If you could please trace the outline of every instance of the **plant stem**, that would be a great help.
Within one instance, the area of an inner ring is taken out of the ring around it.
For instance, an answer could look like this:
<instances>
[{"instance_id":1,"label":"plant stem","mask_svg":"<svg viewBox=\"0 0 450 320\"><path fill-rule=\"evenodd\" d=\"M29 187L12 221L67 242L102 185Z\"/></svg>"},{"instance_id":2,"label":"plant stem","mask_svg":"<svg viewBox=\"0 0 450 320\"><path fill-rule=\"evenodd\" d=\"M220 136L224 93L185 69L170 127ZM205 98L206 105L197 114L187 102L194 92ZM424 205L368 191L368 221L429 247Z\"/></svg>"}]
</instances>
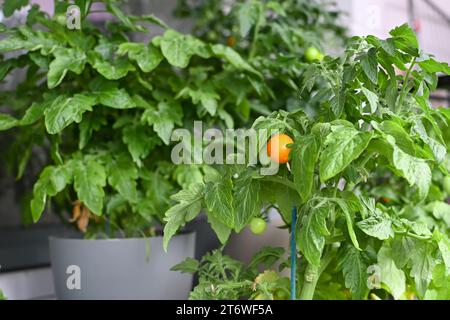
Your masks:
<instances>
[{"instance_id":1,"label":"plant stem","mask_svg":"<svg viewBox=\"0 0 450 320\"><path fill-rule=\"evenodd\" d=\"M297 213L297 209L295 206L292 208L291 227L291 300L296 300L296 285L297 265L297 254L296 233L296 229Z\"/></svg>"},{"instance_id":2,"label":"plant stem","mask_svg":"<svg viewBox=\"0 0 450 320\"><path fill-rule=\"evenodd\" d=\"M409 67L405 76L404 82L402 87L399 100L395 112L397 113L402 106L406 93L406 88L407 88L411 72L416 62L416 58L414 58L411 63Z\"/></svg>"},{"instance_id":3,"label":"plant stem","mask_svg":"<svg viewBox=\"0 0 450 320\"><path fill-rule=\"evenodd\" d=\"M261 17L258 17L258 19L256 23L253 35L253 37L249 54L249 60L250 60L255 56L256 50L257 39L259 34L261 21ZM259 12L260 10L259 14L261 14L261 11L262 9L260 5L258 8Z\"/></svg>"},{"instance_id":4,"label":"plant stem","mask_svg":"<svg viewBox=\"0 0 450 320\"><path fill-rule=\"evenodd\" d=\"M329 246L327 247L330 248L322 258L319 270L319 277L328 266L329 264L336 255L337 250L336 249Z\"/></svg>"},{"instance_id":5,"label":"plant stem","mask_svg":"<svg viewBox=\"0 0 450 320\"><path fill-rule=\"evenodd\" d=\"M314 296L315 289L320 276L327 267L332 260L336 254L336 249L328 245L326 252L321 259L320 266L314 266L308 263L305 271L304 278L304 282L300 294L300 300L312 300Z\"/></svg>"},{"instance_id":6,"label":"plant stem","mask_svg":"<svg viewBox=\"0 0 450 320\"><path fill-rule=\"evenodd\" d=\"M398 235L406 236L420 240L428 240L432 237L430 236L423 236L417 235L408 231L409 232L394 232Z\"/></svg>"},{"instance_id":7,"label":"plant stem","mask_svg":"<svg viewBox=\"0 0 450 320\"><path fill-rule=\"evenodd\" d=\"M300 300L312 300L313 298L316 285L319 278L319 268L308 263L307 267L306 268L304 277L304 281L301 292L300 293Z\"/></svg>"}]
</instances>

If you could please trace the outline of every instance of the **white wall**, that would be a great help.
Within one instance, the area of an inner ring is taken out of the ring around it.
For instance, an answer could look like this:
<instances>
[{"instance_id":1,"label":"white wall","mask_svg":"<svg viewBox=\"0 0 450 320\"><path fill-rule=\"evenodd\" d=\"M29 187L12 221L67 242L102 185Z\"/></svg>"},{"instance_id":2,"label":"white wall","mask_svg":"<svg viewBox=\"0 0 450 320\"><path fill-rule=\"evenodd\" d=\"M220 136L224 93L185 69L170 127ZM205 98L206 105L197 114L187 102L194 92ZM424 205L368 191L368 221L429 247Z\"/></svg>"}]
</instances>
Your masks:
<instances>
[{"instance_id":1,"label":"white wall","mask_svg":"<svg viewBox=\"0 0 450 320\"><path fill-rule=\"evenodd\" d=\"M344 21L349 28L350 35L355 35L362 36L370 34L384 38L389 36L389 30L397 26L409 21L408 12L408 0L337 0L340 8L350 14ZM450 39L450 26L422 0L413 0L415 15L420 27L418 31L418 36L422 49L426 52L434 54L440 60L450 62L450 46L447 39ZM442 12L450 16L450 1L432 0L440 8Z\"/></svg>"},{"instance_id":2,"label":"white wall","mask_svg":"<svg viewBox=\"0 0 450 320\"><path fill-rule=\"evenodd\" d=\"M40 268L36 269L14 272L10 272L0 273L0 288L8 299L12 300L45 299L52 299L54 296L54 289L53 280L50 268Z\"/></svg>"}]
</instances>

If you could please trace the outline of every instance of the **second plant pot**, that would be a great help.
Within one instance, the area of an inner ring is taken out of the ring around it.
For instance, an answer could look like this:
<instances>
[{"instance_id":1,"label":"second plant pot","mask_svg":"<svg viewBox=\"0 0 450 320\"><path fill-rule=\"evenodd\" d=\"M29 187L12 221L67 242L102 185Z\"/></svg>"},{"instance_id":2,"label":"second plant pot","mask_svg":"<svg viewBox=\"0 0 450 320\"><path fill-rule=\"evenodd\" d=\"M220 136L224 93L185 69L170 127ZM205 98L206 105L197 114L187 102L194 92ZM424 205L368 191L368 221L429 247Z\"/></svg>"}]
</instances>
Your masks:
<instances>
[{"instance_id":1,"label":"second plant pot","mask_svg":"<svg viewBox=\"0 0 450 320\"><path fill-rule=\"evenodd\" d=\"M174 266L188 257L194 257L195 251L195 233L188 233L175 236L171 242L167 253L163 250L162 237L122 239L88 240L78 239L50 238L50 254L56 295L58 299L173 299L187 299L192 285L192 275L169 270Z\"/></svg>"}]
</instances>

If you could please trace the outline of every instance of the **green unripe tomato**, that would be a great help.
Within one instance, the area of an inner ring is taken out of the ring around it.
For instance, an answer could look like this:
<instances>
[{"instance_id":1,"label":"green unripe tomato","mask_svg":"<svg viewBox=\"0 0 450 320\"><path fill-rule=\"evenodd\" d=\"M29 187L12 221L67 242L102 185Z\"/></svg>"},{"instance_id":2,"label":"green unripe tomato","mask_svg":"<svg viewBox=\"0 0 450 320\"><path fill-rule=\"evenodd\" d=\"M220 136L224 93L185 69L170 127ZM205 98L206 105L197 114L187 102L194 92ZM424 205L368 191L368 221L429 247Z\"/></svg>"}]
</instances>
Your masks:
<instances>
[{"instance_id":1,"label":"green unripe tomato","mask_svg":"<svg viewBox=\"0 0 450 320\"><path fill-rule=\"evenodd\" d=\"M443 183L443 187L445 192L449 195L450 195L450 177L446 176L445 178L444 176Z\"/></svg>"},{"instance_id":2,"label":"green unripe tomato","mask_svg":"<svg viewBox=\"0 0 450 320\"><path fill-rule=\"evenodd\" d=\"M258 235L262 234L266 230L267 224L265 220L261 218L253 218L250 223L250 229L253 234Z\"/></svg>"},{"instance_id":3,"label":"green unripe tomato","mask_svg":"<svg viewBox=\"0 0 450 320\"><path fill-rule=\"evenodd\" d=\"M308 47L304 54L304 55L307 61L310 62L317 61L321 61L324 57L324 56L317 48L313 47Z\"/></svg>"},{"instance_id":4,"label":"green unripe tomato","mask_svg":"<svg viewBox=\"0 0 450 320\"><path fill-rule=\"evenodd\" d=\"M59 24L65 26L67 23L67 19L65 14L56 14L53 18L53 20L57 22Z\"/></svg>"},{"instance_id":5,"label":"green unripe tomato","mask_svg":"<svg viewBox=\"0 0 450 320\"><path fill-rule=\"evenodd\" d=\"M259 293L252 299L255 300L270 300L270 298L263 293Z\"/></svg>"},{"instance_id":6,"label":"green unripe tomato","mask_svg":"<svg viewBox=\"0 0 450 320\"><path fill-rule=\"evenodd\" d=\"M277 300L287 300L289 299L289 295L288 294L285 290L281 289L277 289L274 293L274 299Z\"/></svg>"}]
</instances>

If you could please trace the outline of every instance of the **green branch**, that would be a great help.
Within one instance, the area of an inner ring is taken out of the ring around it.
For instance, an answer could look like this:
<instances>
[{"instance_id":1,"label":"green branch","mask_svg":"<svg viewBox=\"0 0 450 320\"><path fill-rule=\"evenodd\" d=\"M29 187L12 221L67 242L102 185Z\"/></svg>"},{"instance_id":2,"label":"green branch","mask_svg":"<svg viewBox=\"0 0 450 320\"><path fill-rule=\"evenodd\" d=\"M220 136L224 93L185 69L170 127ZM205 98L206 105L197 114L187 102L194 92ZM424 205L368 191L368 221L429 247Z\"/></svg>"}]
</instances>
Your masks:
<instances>
[{"instance_id":1,"label":"green branch","mask_svg":"<svg viewBox=\"0 0 450 320\"><path fill-rule=\"evenodd\" d=\"M416 57L415 59L414 57L407 71L400 94L400 98L399 99L398 104L395 111L397 113L402 107L404 99L407 93L406 89L408 85L409 80L411 75L412 70L415 65L416 61Z\"/></svg>"}]
</instances>

